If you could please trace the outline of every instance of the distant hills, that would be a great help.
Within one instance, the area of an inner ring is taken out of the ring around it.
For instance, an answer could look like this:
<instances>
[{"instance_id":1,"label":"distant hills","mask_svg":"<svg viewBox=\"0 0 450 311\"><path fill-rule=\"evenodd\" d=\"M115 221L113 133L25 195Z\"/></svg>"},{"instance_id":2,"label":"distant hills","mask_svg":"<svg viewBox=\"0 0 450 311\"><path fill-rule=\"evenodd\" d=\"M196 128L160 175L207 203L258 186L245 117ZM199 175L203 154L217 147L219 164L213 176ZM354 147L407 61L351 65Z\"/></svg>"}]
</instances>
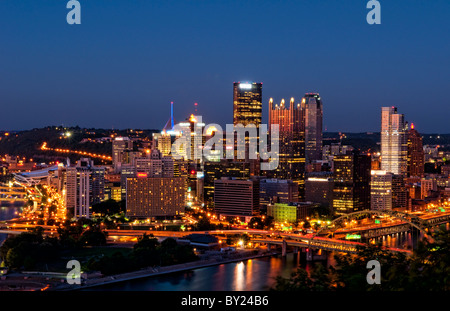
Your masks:
<instances>
[{"instance_id":1,"label":"distant hills","mask_svg":"<svg viewBox=\"0 0 450 311\"><path fill-rule=\"evenodd\" d=\"M323 132L323 141L324 145L341 142L344 145L351 145L354 147L363 151L376 152L380 151L380 132L351 133L325 132ZM423 145L440 145L442 149L446 150L450 150L450 134L422 134L423 140Z\"/></svg>"},{"instance_id":2,"label":"distant hills","mask_svg":"<svg viewBox=\"0 0 450 311\"><path fill-rule=\"evenodd\" d=\"M117 130L95 129L88 129L77 127L69 127L49 126L49 127L13 132L8 132L9 135L5 135L6 132L0 132L0 155L2 156L6 154L24 157L28 159L32 158L36 162L63 161L68 157L72 160L80 158L80 155L70 154L63 154L51 151L43 151L40 149L43 143L47 142L48 147L90 152L91 153L110 155L112 151L112 143L107 141L99 142L93 142L96 138L116 136L126 136L143 138L150 137L155 130Z\"/></svg>"},{"instance_id":3,"label":"distant hills","mask_svg":"<svg viewBox=\"0 0 450 311\"><path fill-rule=\"evenodd\" d=\"M39 161L64 160L67 156L62 154L50 151L41 151L40 148L45 141L51 148L60 148L74 150L79 150L101 154L111 154L112 147L110 142L93 142L96 138L116 136L126 136L150 140L153 133L158 132L158 130L138 130L134 129L116 130L72 127L49 126L48 127L22 131L8 132L9 135L5 135L6 131L0 131L0 155L17 155ZM344 145L350 145L365 152L376 152L380 151L380 132L349 133L323 132L323 139L324 145L328 145L340 142ZM439 145L445 150L450 150L450 134L423 134L423 139L424 145ZM71 155L70 158L78 159L81 156ZM70 136L64 135L70 132Z\"/></svg>"}]
</instances>

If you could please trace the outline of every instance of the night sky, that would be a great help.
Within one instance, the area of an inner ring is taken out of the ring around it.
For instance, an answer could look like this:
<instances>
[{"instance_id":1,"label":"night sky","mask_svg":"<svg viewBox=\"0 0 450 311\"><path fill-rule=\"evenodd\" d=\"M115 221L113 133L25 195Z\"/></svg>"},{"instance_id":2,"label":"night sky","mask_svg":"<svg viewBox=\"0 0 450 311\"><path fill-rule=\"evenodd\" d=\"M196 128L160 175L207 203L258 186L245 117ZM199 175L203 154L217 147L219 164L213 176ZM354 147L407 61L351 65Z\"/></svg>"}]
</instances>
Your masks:
<instances>
[{"instance_id":1,"label":"night sky","mask_svg":"<svg viewBox=\"0 0 450 311\"><path fill-rule=\"evenodd\" d=\"M161 129L169 118L170 102L174 101L175 119L181 121L194 111L194 103L198 101L198 112L206 123L232 124L232 89L234 81L248 81L263 82L263 122L267 122L268 101L271 96L275 102L293 97L298 101L307 92L320 92L324 106L324 130L353 132L380 131L381 106L396 106L421 133L450 133L448 122L450 114L450 1L446 0L381 0L381 25L367 25L367 0L326 1L312 0L308 1L186 0L179 1L163 0L81 0L81 25L67 25L67 0L0 0L0 130L19 130L54 125L106 128L134 128Z\"/></svg>"}]
</instances>

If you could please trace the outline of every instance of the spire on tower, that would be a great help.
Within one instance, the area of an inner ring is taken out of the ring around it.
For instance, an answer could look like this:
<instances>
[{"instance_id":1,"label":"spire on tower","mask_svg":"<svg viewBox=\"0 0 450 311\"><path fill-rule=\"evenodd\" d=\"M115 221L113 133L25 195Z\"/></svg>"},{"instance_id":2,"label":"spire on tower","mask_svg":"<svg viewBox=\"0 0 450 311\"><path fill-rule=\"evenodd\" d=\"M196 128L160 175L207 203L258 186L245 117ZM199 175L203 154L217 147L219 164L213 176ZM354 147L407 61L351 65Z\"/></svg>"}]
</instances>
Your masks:
<instances>
[{"instance_id":1,"label":"spire on tower","mask_svg":"<svg viewBox=\"0 0 450 311\"><path fill-rule=\"evenodd\" d=\"M163 132L166 132L170 130L173 130L175 123L175 121L173 115L173 100L171 103L171 111L169 120L166 123L163 129Z\"/></svg>"}]
</instances>

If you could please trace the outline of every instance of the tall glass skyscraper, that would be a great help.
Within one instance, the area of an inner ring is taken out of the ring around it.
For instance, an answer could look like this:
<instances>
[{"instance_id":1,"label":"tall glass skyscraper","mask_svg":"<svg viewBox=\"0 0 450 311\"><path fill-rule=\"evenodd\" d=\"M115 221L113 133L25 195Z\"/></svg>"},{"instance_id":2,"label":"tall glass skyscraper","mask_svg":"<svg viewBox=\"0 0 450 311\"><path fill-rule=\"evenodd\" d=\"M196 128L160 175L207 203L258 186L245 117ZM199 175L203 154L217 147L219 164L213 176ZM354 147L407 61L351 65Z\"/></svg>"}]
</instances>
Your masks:
<instances>
[{"instance_id":1,"label":"tall glass skyscraper","mask_svg":"<svg viewBox=\"0 0 450 311\"><path fill-rule=\"evenodd\" d=\"M303 120L305 136L305 153L306 163L310 163L315 160L322 160L322 132L323 112L323 108L322 101L318 93L306 93L302 100L301 105L302 110L304 111L303 116L304 120Z\"/></svg>"},{"instance_id":2,"label":"tall glass skyscraper","mask_svg":"<svg viewBox=\"0 0 450 311\"><path fill-rule=\"evenodd\" d=\"M274 124L279 124L279 164L276 170L268 172L268 175L273 178L290 179L299 185L299 194L302 198L304 191L305 169L305 146L303 121L303 112L299 103L295 105L294 98L291 98L288 108L283 99L279 105L273 103L272 97L269 102L269 128Z\"/></svg>"},{"instance_id":3,"label":"tall glass skyscraper","mask_svg":"<svg viewBox=\"0 0 450 311\"><path fill-rule=\"evenodd\" d=\"M423 144L422 137L419 132L415 129L413 124L411 124L411 128L408 132L407 139L408 152L407 161L407 168L408 166L407 173L408 177L424 177L424 157Z\"/></svg>"},{"instance_id":4,"label":"tall glass skyscraper","mask_svg":"<svg viewBox=\"0 0 450 311\"><path fill-rule=\"evenodd\" d=\"M333 207L335 214L340 216L350 213L370 208L370 200L371 160L370 156L361 154L357 151L347 152L347 155L336 155L333 160L334 162L334 176L333 203Z\"/></svg>"},{"instance_id":5,"label":"tall glass skyscraper","mask_svg":"<svg viewBox=\"0 0 450 311\"><path fill-rule=\"evenodd\" d=\"M259 127L262 121L262 83L252 82L254 83L234 82L233 87L233 125L241 124L245 126L252 124L256 127L257 143L259 142ZM248 135L246 133L245 137L239 137L235 132L235 157L238 159L245 159L253 162L257 161L249 155L249 143L251 143ZM237 146L245 143L245 151L239 151Z\"/></svg>"},{"instance_id":6,"label":"tall glass skyscraper","mask_svg":"<svg viewBox=\"0 0 450 311\"><path fill-rule=\"evenodd\" d=\"M407 170L407 155L408 151L407 140L407 123L405 122L403 113L398 115L396 107L382 107L381 132L381 169L394 174L406 176Z\"/></svg>"},{"instance_id":7,"label":"tall glass skyscraper","mask_svg":"<svg viewBox=\"0 0 450 311\"><path fill-rule=\"evenodd\" d=\"M261 124L262 118L262 83L252 83L234 82L233 87L233 124L235 125L240 123L245 126L249 124L254 124L257 128Z\"/></svg>"}]
</instances>

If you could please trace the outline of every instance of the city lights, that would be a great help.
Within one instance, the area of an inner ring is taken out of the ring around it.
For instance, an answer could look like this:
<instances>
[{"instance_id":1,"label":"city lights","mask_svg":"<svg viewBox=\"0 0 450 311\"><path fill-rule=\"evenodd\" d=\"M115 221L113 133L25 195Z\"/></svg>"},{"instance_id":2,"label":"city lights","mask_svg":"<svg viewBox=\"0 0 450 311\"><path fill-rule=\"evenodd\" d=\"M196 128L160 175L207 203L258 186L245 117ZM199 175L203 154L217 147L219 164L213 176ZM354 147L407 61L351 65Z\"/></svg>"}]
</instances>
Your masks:
<instances>
[{"instance_id":1,"label":"city lights","mask_svg":"<svg viewBox=\"0 0 450 311\"><path fill-rule=\"evenodd\" d=\"M449 21L442 17L450 7L443 1L437 5L409 3L405 5L383 5L375 0L357 5L342 1L329 5L296 1L270 4L245 2L191 2L180 7L174 3L142 1L137 5L127 3L99 4L73 0L77 12L53 3L26 5L11 1L2 6L2 68L0 150L0 291L62 291L119 290L172 291L166 299L162 293L144 300L168 310L225 306L262 306L256 302L269 302L272 309L283 308L280 303L292 299L291 307L303 308L303 300L311 300L316 308L333 299L303 299L291 292L432 291L450 291L448 276L450 229L450 135L448 131L448 40L445 35ZM231 291L230 295L207 297L201 291ZM276 291L288 292L277 301L270 296ZM349 41L349 26L360 37ZM381 9L387 18L381 27ZM267 291L267 300L256 292ZM418 15L421 23L410 23Z\"/></svg>"}]
</instances>

